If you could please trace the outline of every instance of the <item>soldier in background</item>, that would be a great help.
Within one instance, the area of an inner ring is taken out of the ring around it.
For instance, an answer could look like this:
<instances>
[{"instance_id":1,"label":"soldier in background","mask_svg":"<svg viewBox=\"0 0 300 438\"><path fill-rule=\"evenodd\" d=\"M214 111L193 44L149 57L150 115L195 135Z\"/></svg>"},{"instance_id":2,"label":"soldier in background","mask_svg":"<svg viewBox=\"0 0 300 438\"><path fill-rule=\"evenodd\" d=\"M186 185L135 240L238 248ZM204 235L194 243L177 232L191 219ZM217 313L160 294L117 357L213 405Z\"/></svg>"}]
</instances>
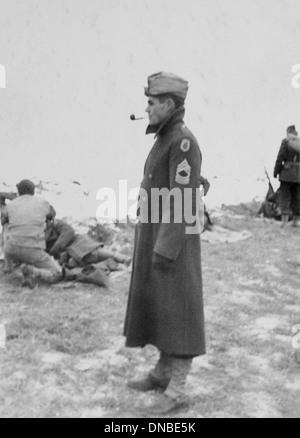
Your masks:
<instances>
[{"instance_id":1,"label":"soldier in background","mask_svg":"<svg viewBox=\"0 0 300 438\"><path fill-rule=\"evenodd\" d=\"M287 128L287 137L282 142L277 158L274 170L274 179L279 175L281 198L282 222L282 228L286 227L291 212L293 216L293 226L295 227L300 226L300 154L298 134L294 125Z\"/></svg>"},{"instance_id":2,"label":"soldier in background","mask_svg":"<svg viewBox=\"0 0 300 438\"><path fill-rule=\"evenodd\" d=\"M62 275L62 270L57 262L54 261L50 255L45 252L45 236L46 220L50 218L54 218L56 213L52 206L43 198L34 196L35 192L35 186L33 182L29 180L22 180L17 186L19 196L3 209L1 216L1 222L3 226L7 228L7 233L4 251L7 261L17 265L21 266L23 277L22 285L34 288L36 280L41 280L49 283L53 283L61 279Z\"/></svg>"},{"instance_id":3,"label":"soldier in background","mask_svg":"<svg viewBox=\"0 0 300 438\"><path fill-rule=\"evenodd\" d=\"M77 234L71 225L62 220L48 220L45 234L46 244L46 251L52 256L59 261L60 265L65 265L70 268L79 267L83 267L89 264L96 264L105 261L109 259L116 263L112 263L116 268L118 264L124 264L128 266L131 261L131 257L129 257L104 247L104 244L92 238L87 234Z\"/></svg>"}]
</instances>

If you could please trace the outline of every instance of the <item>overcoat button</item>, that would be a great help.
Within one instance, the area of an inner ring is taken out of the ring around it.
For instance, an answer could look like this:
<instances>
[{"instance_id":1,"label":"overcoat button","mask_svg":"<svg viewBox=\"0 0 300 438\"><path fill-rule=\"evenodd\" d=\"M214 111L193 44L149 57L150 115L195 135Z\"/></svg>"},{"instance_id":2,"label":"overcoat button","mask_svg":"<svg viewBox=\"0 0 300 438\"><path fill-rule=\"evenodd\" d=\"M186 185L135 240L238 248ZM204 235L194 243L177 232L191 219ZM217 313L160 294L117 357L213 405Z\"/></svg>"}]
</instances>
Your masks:
<instances>
[{"instance_id":1,"label":"overcoat button","mask_svg":"<svg viewBox=\"0 0 300 438\"><path fill-rule=\"evenodd\" d=\"M153 179L153 175L151 174L148 175L148 176L151 181Z\"/></svg>"}]
</instances>

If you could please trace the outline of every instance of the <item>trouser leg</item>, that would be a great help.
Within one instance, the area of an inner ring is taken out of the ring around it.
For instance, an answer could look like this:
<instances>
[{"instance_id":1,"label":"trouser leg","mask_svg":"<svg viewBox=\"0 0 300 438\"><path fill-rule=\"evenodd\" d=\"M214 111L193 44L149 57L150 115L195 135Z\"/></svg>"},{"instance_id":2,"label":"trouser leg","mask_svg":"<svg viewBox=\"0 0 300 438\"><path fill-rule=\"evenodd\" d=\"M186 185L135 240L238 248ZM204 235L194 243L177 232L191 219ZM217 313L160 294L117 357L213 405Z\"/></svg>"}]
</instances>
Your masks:
<instances>
[{"instance_id":1,"label":"trouser leg","mask_svg":"<svg viewBox=\"0 0 300 438\"><path fill-rule=\"evenodd\" d=\"M14 267L13 262L5 253L5 249L7 237L7 225L3 225L3 230L1 234L1 244L4 256L4 273L10 273L12 272Z\"/></svg>"},{"instance_id":2,"label":"trouser leg","mask_svg":"<svg viewBox=\"0 0 300 438\"><path fill-rule=\"evenodd\" d=\"M160 356L155 366L150 372L150 376L156 380L156 381L164 383L163 384L163 386L167 386L167 385L171 379L172 375L172 365L173 361L172 356L168 355L167 353L161 352L160 351Z\"/></svg>"},{"instance_id":3,"label":"trouser leg","mask_svg":"<svg viewBox=\"0 0 300 438\"><path fill-rule=\"evenodd\" d=\"M289 221L289 215L282 215L281 219L282 225L281 223L281 228L285 228L287 225Z\"/></svg>"},{"instance_id":4,"label":"trouser leg","mask_svg":"<svg viewBox=\"0 0 300 438\"><path fill-rule=\"evenodd\" d=\"M98 248L91 253L84 257L84 262L88 264L92 264L101 262L106 260L110 258L114 260L117 263L125 263L127 259L127 258L121 254L108 250L102 248Z\"/></svg>"},{"instance_id":5,"label":"trouser leg","mask_svg":"<svg viewBox=\"0 0 300 438\"><path fill-rule=\"evenodd\" d=\"M39 260L35 260L35 263L32 263L34 270L35 277L39 279L48 283L53 283L61 279L62 275L62 271L60 265L54 260L45 252L41 251L39 255Z\"/></svg>"},{"instance_id":6,"label":"trouser leg","mask_svg":"<svg viewBox=\"0 0 300 438\"><path fill-rule=\"evenodd\" d=\"M185 387L188 374L191 368L192 362L192 357L185 357L169 356L171 363L171 379L166 389L163 394L161 394L157 401L151 406L146 410L152 414L159 415L163 414L167 414L176 411L180 409L184 409L189 407L189 401L187 396Z\"/></svg>"},{"instance_id":7,"label":"trouser leg","mask_svg":"<svg viewBox=\"0 0 300 438\"><path fill-rule=\"evenodd\" d=\"M281 205L282 215L285 216L289 216L291 212L291 202L292 198L291 191L291 183L283 182L281 182L281 187L280 185L281 193Z\"/></svg>"},{"instance_id":8,"label":"trouser leg","mask_svg":"<svg viewBox=\"0 0 300 438\"><path fill-rule=\"evenodd\" d=\"M17 263L31 266L35 278L36 278L49 283L53 283L57 281L61 278L62 273L61 268L58 263L54 260L42 249L34 248L22 247L8 244L5 249L5 256L10 260Z\"/></svg>"},{"instance_id":9,"label":"trouser leg","mask_svg":"<svg viewBox=\"0 0 300 438\"><path fill-rule=\"evenodd\" d=\"M296 183L292 185L291 190L291 208L294 218L298 218L300 215L300 184L299 184Z\"/></svg>"}]
</instances>

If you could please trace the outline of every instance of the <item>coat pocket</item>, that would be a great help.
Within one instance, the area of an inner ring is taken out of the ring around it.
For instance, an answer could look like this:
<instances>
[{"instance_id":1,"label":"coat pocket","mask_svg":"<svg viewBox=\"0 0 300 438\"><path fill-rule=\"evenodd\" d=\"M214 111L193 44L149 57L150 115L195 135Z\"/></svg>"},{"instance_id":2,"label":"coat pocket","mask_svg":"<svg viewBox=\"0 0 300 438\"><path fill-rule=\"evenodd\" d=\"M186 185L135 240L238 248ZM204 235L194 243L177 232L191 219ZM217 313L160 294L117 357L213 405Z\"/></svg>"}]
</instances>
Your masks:
<instances>
[{"instance_id":1,"label":"coat pocket","mask_svg":"<svg viewBox=\"0 0 300 438\"><path fill-rule=\"evenodd\" d=\"M286 162L283 169L282 170L279 177L280 181L285 182L300 183L300 163L298 162Z\"/></svg>"}]
</instances>

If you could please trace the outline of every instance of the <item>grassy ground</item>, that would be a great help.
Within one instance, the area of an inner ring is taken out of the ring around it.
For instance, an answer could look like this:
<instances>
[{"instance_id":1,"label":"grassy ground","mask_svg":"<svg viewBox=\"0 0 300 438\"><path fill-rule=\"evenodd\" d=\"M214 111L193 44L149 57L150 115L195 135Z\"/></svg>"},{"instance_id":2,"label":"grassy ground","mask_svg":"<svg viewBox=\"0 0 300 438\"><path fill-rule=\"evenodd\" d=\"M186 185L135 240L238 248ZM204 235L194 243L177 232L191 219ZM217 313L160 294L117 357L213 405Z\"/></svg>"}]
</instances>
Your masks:
<instances>
[{"instance_id":1,"label":"grassy ground","mask_svg":"<svg viewBox=\"0 0 300 438\"><path fill-rule=\"evenodd\" d=\"M207 355L194 360L192 371L186 385L191 398L191 409L186 413L177 416L217 418L300 417L300 350L293 348L293 328L300 323L300 229L280 230L279 223L254 217L250 208L225 208L214 222L233 230L249 230L252 234L251 238L236 243L202 244L203 270L207 339ZM17 279L4 276L1 266L0 283L0 322L5 324L7 332L7 348L0 350L0 417L83 417L130 418L143 416L140 407L153 401L156 395L136 393L126 387L126 380L136 375L143 375L156 360L157 352L151 346L142 350L125 348L122 333L130 276L129 268L112 274L110 290L82 284L62 283L50 288L43 286L33 291L20 288ZM127 253L132 251L133 231L122 230L114 240L116 247L122 243Z\"/></svg>"}]
</instances>

